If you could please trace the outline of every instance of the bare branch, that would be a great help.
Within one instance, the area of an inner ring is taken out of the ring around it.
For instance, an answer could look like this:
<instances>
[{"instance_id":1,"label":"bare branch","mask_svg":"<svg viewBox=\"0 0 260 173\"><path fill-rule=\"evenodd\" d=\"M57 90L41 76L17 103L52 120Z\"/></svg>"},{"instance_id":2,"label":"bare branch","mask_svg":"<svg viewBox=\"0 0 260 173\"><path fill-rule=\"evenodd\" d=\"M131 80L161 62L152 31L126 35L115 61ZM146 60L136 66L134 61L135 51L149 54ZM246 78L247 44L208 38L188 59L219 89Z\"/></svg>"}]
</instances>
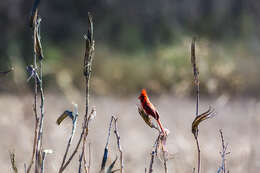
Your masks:
<instances>
[{"instance_id":1,"label":"bare branch","mask_svg":"<svg viewBox=\"0 0 260 173\"><path fill-rule=\"evenodd\" d=\"M112 116L114 119L114 126L115 124L114 128L114 132L117 139L117 146L120 153L120 173L123 173L124 171L123 155L122 146L121 148L120 140L120 136L118 130L117 122L118 118L116 118L113 116Z\"/></svg>"},{"instance_id":2,"label":"bare branch","mask_svg":"<svg viewBox=\"0 0 260 173\"><path fill-rule=\"evenodd\" d=\"M160 137L160 134L159 134L155 141L155 143L153 147L153 149L151 153L151 158L149 166L149 170L148 173L152 173L153 171L153 166L155 154L156 156L158 153L158 149Z\"/></svg>"},{"instance_id":3,"label":"bare branch","mask_svg":"<svg viewBox=\"0 0 260 173\"><path fill-rule=\"evenodd\" d=\"M89 161L86 173L90 173L90 171L92 159L91 145L91 143L89 143ZM86 162L86 158L84 161ZM85 164L86 166L86 163Z\"/></svg>"},{"instance_id":4,"label":"bare branch","mask_svg":"<svg viewBox=\"0 0 260 173\"><path fill-rule=\"evenodd\" d=\"M226 155L230 154L231 153L226 151L227 149L228 144L225 144L225 143L222 130L221 129L219 130L221 139L222 147L222 151L220 153L222 160L221 166L219 168L217 172L218 173L222 173L220 172L225 173L226 173L226 167L225 163L226 159Z\"/></svg>"}]
</instances>

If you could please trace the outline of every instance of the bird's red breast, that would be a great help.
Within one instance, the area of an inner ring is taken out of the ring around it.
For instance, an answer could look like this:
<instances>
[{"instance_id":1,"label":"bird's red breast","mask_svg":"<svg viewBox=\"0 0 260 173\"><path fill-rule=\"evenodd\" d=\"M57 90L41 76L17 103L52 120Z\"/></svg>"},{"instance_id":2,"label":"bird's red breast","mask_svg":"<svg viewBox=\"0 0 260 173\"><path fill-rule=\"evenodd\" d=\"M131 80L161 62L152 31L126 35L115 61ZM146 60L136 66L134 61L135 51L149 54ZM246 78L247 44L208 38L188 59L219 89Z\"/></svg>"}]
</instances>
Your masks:
<instances>
[{"instance_id":1,"label":"bird's red breast","mask_svg":"<svg viewBox=\"0 0 260 173\"><path fill-rule=\"evenodd\" d=\"M145 89L144 88L141 92L140 96L138 97L140 101L143 108L147 114L152 116L157 120L159 119L159 115L154 106L150 101L148 97L147 93Z\"/></svg>"}]
</instances>

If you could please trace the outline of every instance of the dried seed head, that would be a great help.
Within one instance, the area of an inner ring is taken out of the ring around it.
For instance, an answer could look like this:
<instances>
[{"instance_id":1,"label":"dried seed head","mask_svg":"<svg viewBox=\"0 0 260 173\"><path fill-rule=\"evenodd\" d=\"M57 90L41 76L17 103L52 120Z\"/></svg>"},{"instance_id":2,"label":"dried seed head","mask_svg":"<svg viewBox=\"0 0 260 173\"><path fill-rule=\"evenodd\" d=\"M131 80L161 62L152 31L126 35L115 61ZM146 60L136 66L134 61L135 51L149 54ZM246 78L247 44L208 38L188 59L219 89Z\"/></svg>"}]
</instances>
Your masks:
<instances>
[{"instance_id":1,"label":"dried seed head","mask_svg":"<svg viewBox=\"0 0 260 173\"><path fill-rule=\"evenodd\" d=\"M216 113L214 109L210 109L212 108L210 106L209 109L205 112L196 117L192 123L192 132L195 138L197 138L198 134L198 127L201 122L207 119L211 118L216 115Z\"/></svg>"},{"instance_id":2,"label":"dried seed head","mask_svg":"<svg viewBox=\"0 0 260 173\"><path fill-rule=\"evenodd\" d=\"M96 108L97 107L93 106L91 112L89 116L89 120L93 120L96 116Z\"/></svg>"},{"instance_id":3,"label":"dried seed head","mask_svg":"<svg viewBox=\"0 0 260 173\"><path fill-rule=\"evenodd\" d=\"M199 72L196 62L195 46L195 42L196 38L194 37L191 44L191 63L193 68L194 80L195 84L198 85L199 83L199 78L198 80L199 74Z\"/></svg>"}]
</instances>

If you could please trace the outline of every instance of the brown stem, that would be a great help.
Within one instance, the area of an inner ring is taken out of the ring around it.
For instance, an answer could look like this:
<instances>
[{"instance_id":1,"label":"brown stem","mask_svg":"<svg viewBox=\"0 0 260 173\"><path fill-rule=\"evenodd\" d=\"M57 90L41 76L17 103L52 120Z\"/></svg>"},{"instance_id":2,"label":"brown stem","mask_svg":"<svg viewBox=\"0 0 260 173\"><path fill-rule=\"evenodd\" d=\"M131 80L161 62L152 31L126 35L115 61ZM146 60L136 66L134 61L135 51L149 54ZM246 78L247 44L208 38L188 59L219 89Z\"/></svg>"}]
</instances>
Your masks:
<instances>
[{"instance_id":1,"label":"brown stem","mask_svg":"<svg viewBox=\"0 0 260 173\"><path fill-rule=\"evenodd\" d=\"M155 151L152 151L151 156L150 164L149 169L149 173L152 173L153 171L153 165L154 161Z\"/></svg>"},{"instance_id":2,"label":"brown stem","mask_svg":"<svg viewBox=\"0 0 260 173\"><path fill-rule=\"evenodd\" d=\"M116 136L117 140L117 143L118 149L120 153L120 173L123 173L124 171L123 155L123 153L122 148L120 142L120 138L117 125L117 121L118 119L114 117L114 123L115 127L114 132Z\"/></svg>"},{"instance_id":3,"label":"brown stem","mask_svg":"<svg viewBox=\"0 0 260 173\"><path fill-rule=\"evenodd\" d=\"M199 114L199 83L197 83L196 88L196 116L200 115Z\"/></svg>"},{"instance_id":4,"label":"brown stem","mask_svg":"<svg viewBox=\"0 0 260 173\"><path fill-rule=\"evenodd\" d=\"M84 60L84 67L83 65L84 74L86 81L86 109L83 126L81 134L77 144L76 147L67 161L68 162L65 162L63 166L60 167L59 173L62 173L64 170L69 164L77 152L83 137L85 141L86 136L87 138L88 132L88 125L89 119L88 115L89 101L89 92L90 82L91 70L92 62L94 51L93 29L93 26L92 17L90 13L88 14L88 18L89 24L88 33L86 37L86 44Z\"/></svg>"},{"instance_id":5,"label":"brown stem","mask_svg":"<svg viewBox=\"0 0 260 173\"><path fill-rule=\"evenodd\" d=\"M38 119L36 116L35 123L34 137L33 148L31 160L26 173L29 173L32 166L34 162L34 158L36 150L37 135L38 127Z\"/></svg>"},{"instance_id":6,"label":"brown stem","mask_svg":"<svg viewBox=\"0 0 260 173\"><path fill-rule=\"evenodd\" d=\"M196 142L197 146L198 158L198 169L197 173L200 173L200 151L199 142L197 137L195 137Z\"/></svg>"}]
</instances>

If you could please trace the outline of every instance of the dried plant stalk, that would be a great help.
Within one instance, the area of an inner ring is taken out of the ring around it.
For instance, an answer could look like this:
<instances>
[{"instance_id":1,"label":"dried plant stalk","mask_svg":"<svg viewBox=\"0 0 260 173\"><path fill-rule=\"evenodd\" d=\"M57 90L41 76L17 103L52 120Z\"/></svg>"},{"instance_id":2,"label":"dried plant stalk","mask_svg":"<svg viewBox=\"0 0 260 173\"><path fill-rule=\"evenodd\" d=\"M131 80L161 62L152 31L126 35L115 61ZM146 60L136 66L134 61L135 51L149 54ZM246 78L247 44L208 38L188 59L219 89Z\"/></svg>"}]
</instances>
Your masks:
<instances>
[{"instance_id":1,"label":"dried plant stalk","mask_svg":"<svg viewBox=\"0 0 260 173\"><path fill-rule=\"evenodd\" d=\"M154 124L152 121L151 116L150 116L146 113L142 107L136 106L138 107L138 111L140 115L145 122L149 127L157 129L159 131L160 131Z\"/></svg>"},{"instance_id":2,"label":"dried plant stalk","mask_svg":"<svg viewBox=\"0 0 260 173\"><path fill-rule=\"evenodd\" d=\"M210 107L207 111L203 113L198 116L196 116L192 124L192 132L194 136L196 142L198 155L198 173L200 172L200 149L198 137L198 127L201 122L207 119L212 118L215 114L215 110Z\"/></svg>"},{"instance_id":3,"label":"dried plant stalk","mask_svg":"<svg viewBox=\"0 0 260 173\"><path fill-rule=\"evenodd\" d=\"M209 110L199 115L199 70L197 66L196 60L195 47L195 40L196 42L195 36L192 40L191 47L191 62L193 71L194 81L196 92L196 116L193 122L192 123L192 132L194 136L196 142L198 155L198 173L200 173L200 149L198 137L198 127L201 122L205 120L214 116L215 114L215 113L214 109L209 108Z\"/></svg>"},{"instance_id":4,"label":"dried plant stalk","mask_svg":"<svg viewBox=\"0 0 260 173\"><path fill-rule=\"evenodd\" d=\"M34 138L32 156L27 171L27 173L29 173L34 162L34 156L36 161L35 168L35 173L39 172L40 162L40 160L42 160L39 155L40 155L40 148L42 148L41 144L42 130L44 111L44 98L42 84L42 64L40 65L40 69L41 73L40 78L37 72L38 67L37 64L37 56L39 56L39 51L41 51L42 57L43 57L41 45L40 40L40 33L39 31L41 19L39 18L38 17L38 6L40 1L39 0L35 0L33 5L30 22L30 26L33 28L34 58L34 65L29 69L31 69L30 74L31 72L29 79L34 76L34 103L33 108L35 119L35 123ZM38 87L40 87L41 103L40 107L41 111L40 119L38 116L37 113L37 99Z\"/></svg>"},{"instance_id":5,"label":"dried plant stalk","mask_svg":"<svg viewBox=\"0 0 260 173\"><path fill-rule=\"evenodd\" d=\"M226 156L231 153L229 152L227 152L227 148L228 144L225 144L223 133L221 129L219 130L220 134L222 147L222 151L220 152L221 158L222 160L221 165L218 170L217 173L222 173L220 172L225 173L226 173L226 163L225 165L226 160Z\"/></svg>"},{"instance_id":6,"label":"dried plant stalk","mask_svg":"<svg viewBox=\"0 0 260 173\"><path fill-rule=\"evenodd\" d=\"M120 141L120 136L118 131L117 122L118 118L113 117L114 119L114 132L116 136L117 140L117 143L118 149L120 153L120 173L123 173L124 171L123 155L123 153Z\"/></svg>"},{"instance_id":7,"label":"dried plant stalk","mask_svg":"<svg viewBox=\"0 0 260 173\"><path fill-rule=\"evenodd\" d=\"M66 168L69 164L77 152L83 138L85 139L87 137L88 133L88 127L89 121L91 116L88 116L89 102L89 96L90 82L91 72L92 62L94 55L94 49L95 43L93 39L93 23L92 16L89 12L88 14L88 18L89 24L88 33L86 37L85 36L86 44L84 60L84 64L83 68L84 74L86 81L86 110L83 125L81 134L79 139L74 150L66 162L62 165L61 166L59 170L59 173L62 173Z\"/></svg>"},{"instance_id":8,"label":"dried plant stalk","mask_svg":"<svg viewBox=\"0 0 260 173\"><path fill-rule=\"evenodd\" d=\"M40 119L37 137L36 150L36 172L39 172L40 167L42 160L41 155L43 154L41 150L42 150L42 144L43 132L44 114L44 96L43 89L42 70L42 60L43 56L42 51L40 46L39 48L39 43L41 46L40 39L40 33L39 31L41 19L39 17L36 22L36 24L34 28L34 47L36 47L38 48L34 50L34 52L36 56L34 57L36 65L37 63L37 57L41 57L39 58L40 62L40 81L39 79L37 80L40 91L40 97L41 101L40 106ZM36 71L35 75L37 78L37 64L35 67Z\"/></svg>"},{"instance_id":9,"label":"dried plant stalk","mask_svg":"<svg viewBox=\"0 0 260 173\"><path fill-rule=\"evenodd\" d=\"M159 140L160 142L160 134L159 134L155 141L152 152L151 153L151 157L149 167L148 173L152 173L153 171L154 158L156 154L157 155L158 154L159 142L160 144Z\"/></svg>"}]
</instances>

